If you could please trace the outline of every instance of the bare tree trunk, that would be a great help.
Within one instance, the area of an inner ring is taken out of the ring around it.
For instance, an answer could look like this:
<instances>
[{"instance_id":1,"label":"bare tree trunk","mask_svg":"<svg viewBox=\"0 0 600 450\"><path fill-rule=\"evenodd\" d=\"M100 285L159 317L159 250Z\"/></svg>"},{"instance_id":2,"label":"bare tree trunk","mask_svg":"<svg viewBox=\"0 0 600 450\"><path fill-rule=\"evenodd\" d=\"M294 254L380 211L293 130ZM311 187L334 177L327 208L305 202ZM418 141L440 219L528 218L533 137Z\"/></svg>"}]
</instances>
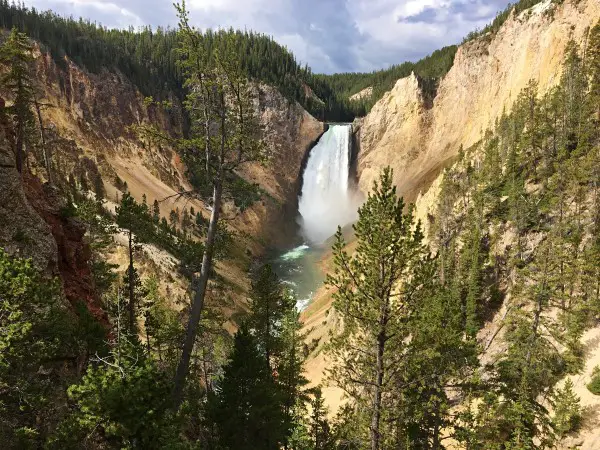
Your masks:
<instances>
[{"instance_id":1,"label":"bare tree trunk","mask_svg":"<svg viewBox=\"0 0 600 450\"><path fill-rule=\"evenodd\" d=\"M220 177L215 182L213 193L213 209L211 215L202 263L201 271L193 301L181 358L178 365L174 381L173 398L173 407L176 412L181 405L184 386L189 370L189 366L199 323L203 309L204 303L214 252L222 193L222 181Z\"/></svg>"},{"instance_id":2,"label":"bare tree trunk","mask_svg":"<svg viewBox=\"0 0 600 450\"><path fill-rule=\"evenodd\" d=\"M133 251L133 239L132 232L133 231L129 230L129 266L128 270L129 278L129 303L128 307L129 319L129 329L133 334L135 322L135 303L134 280L134 274Z\"/></svg>"},{"instance_id":3,"label":"bare tree trunk","mask_svg":"<svg viewBox=\"0 0 600 450\"><path fill-rule=\"evenodd\" d=\"M51 158L48 152L46 142L45 131L42 118L40 105L36 98L34 98L34 103L36 110L38 120L40 129L40 137L45 166L47 173L49 183L53 185L53 181L51 167Z\"/></svg>"},{"instance_id":4,"label":"bare tree trunk","mask_svg":"<svg viewBox=\"0 0 600 450\"><path fill-rule=\"evenodd\" d=\"M439 450L441 447L441 438L440 434L441 422L440 417L439 404L436 403L435 412L435 420L433 436L432 449L435 450Z\"/></svg>"},{"instance_id":5,"label":"bare tree trunk","mask_svg":"<svg viewBox=\"0 0 600 450\"><path fill-rule=\"evenodd\" d=\"M21 174L23 171L23 123L19 118L17 123L16 138L16 146L15 150L16 164L17 171Z\"/></svg>"},{"instance_id":6,"label":"bare tree trunk","mask_svg":"<svg viewBox=\"0 0 600 450\"><path fill-rule=\"evenodd\" d=\"M385 337L385 333L383 329L379 334L377 341L376 373L376 377L373 396L373 409L370 428L371 440L371 450L380 450L380 427L381 413L382 391L384 372L384 359Z\"/></svg>"}]
</instances>

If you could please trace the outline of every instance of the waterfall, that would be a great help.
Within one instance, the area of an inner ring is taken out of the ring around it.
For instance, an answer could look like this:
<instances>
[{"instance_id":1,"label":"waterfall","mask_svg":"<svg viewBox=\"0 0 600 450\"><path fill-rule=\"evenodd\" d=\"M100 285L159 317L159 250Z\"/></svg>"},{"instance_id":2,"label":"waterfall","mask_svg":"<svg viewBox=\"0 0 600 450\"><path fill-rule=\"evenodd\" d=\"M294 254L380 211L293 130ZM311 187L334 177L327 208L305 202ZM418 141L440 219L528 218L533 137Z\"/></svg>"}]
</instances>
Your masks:
<instances>
[{"instance_id":1,"label":"waterfall","mask_svg":"<svg viewBox=\"0 0 600 450\"><path fill-rule=\"evenodd\" d=\"M351 142L350 138L351 124L331 125L311 151L304 173L302 190L299 199L299 209L301 230L304 237L309 244L320 244L335 233L338 225L343 226L356 220L358 203L349 189L349 167L351 152Z\"/></svg>"}]
</instances>

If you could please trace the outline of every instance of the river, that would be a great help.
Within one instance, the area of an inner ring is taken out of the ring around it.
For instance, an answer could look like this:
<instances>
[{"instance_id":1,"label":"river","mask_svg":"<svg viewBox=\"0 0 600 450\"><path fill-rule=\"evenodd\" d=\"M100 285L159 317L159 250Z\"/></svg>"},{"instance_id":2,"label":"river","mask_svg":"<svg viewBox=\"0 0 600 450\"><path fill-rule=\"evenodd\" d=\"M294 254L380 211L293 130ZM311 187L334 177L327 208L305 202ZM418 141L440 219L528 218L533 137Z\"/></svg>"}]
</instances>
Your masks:
<instances>
[{"instance_id":1,"label":"river","mask_svg":"<svg viewBox=\"0 0 600 450\"><path fill-rule=\"evenodd\" d=\"M351 124L330 124L328 129L321 137L310 153L303 175L303 183L298 202L298 217L299 231L303 244L276 256L272 261L274 268L282 280L295 294L298 300L297 307L302 311L310 302L313 295L324 281L324 276L317 263L330 245L327 240L336 233L338 225L342 227L357 220L357 209L360 204L360 197L350 182L350 164L352 153Z\"/></svg>"}]
</instances>

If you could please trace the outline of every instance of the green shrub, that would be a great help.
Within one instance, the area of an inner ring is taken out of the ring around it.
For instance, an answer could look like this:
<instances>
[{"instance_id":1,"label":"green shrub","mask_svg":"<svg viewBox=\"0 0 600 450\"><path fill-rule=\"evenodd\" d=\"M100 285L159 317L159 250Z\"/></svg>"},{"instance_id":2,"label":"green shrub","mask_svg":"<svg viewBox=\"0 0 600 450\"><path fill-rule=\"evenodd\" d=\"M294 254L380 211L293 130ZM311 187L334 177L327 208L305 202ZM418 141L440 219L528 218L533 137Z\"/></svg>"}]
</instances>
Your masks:
<instances>
[{"instance_id":1,"label":"green shrub","mask_svg":"<svg viewBox=\"0 0 600 450\"><path fill-rule=\"evenodd\" d=\"M588 383L587 387L589 391L595 395L600 395L600 367L596 366L593 371L592 376L590 383Z\"/></svg>"},{"instance_id":2,"label":"green shrub","mask_svg":"<svg viewBox=\"0 0 600 450\"><path fill-rule=\"evenodd\" d=\"M574 385L571 379L567 379L563 388L557 390L554 396L554 415L553 422L555 430L559 436L563 436L571 432L575 431L580 427L582 418L580 402L580 398L575 393L573 389Z\"/></svg>"}]
</instances>

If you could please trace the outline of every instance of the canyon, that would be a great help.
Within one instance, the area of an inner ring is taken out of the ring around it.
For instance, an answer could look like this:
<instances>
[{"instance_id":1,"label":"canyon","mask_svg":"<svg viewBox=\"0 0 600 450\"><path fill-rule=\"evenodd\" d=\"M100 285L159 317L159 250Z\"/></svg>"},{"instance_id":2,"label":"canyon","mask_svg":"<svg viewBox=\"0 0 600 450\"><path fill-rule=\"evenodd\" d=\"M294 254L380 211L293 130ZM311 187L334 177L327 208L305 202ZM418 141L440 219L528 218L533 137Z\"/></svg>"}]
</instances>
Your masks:
<instances>
[{"instance_id":1,"label":"canyon","mask_svg":"<svg viewBox=\"0 0 600 450\"><path fill-rule=\"evenodd\" d=\"M331 334L343 326L332 304L333 292L322 284L333 263L329 240L339 225L344 226L350 253L355 245L349 225L357 218L356 211L384 167L391 166L398 194L414 205L427 233L438 203L445 170L452 167L462 152L476 146L504 114L509 113L520 92L533 80L542 96L559 82L569 41L584 50L590 28L600 20L599 0L546 0L519 14L512 14L497 32L480 36L459 45L452 68L438 83L433 96L424 89L423 80L414 73L397 81L391 90L375 103L369 113L350 124L327 124L314 117L296 101L285 97L278 89L263 82L253 82L254 103L268 155L266 164L250 163L238 174L247 182L260 186L261 199L242 211L229 202L222 209L235 218L227 223L235 234L234 257L218 262L216 272L230 284L228 292L235 304L225 312L230 317L246 310L250 268L264 260L282 258L288 262L306 258L310 267L294 266L311 272L310 276L284 280L291 283L309 283L301 291L310 295L300 299L307 352L306 374L311 388L325 383L329 362L323 350ZM53 152L62 171L73 171L87 157L97 165L106 193L106 204L113 212L123 191L115 180L120 180L137 201L159 202L161 216L168 219L171 209L192 207L206 218L211 212L203 202L179 193L192 190L186 167L175 149L142 139L133 132L136 125L153 125L172 136L183 135L186 125L181 101L172 94L168 111L147 102L138 88L119 71L90 72L65 57L66 66L60 66L38 45L35 54L35 72L43 92L41 115L53 139ZM0 245L11 254L30 258L43 273L60 277L67 301L83 300L94 317L106 326L106 315L96 294L87 265L89 253L84 227L62 213L64 205L53 193L40 163L22 180L10 163L11 157L5 135L0 135ZM165 251L147 244L143 249L147 257L140 265L142 275L158 272L169 276L170 282L161 282L161 290L183 297L189 294L189 285L176 269L176 260ZM596 327L583 336L588 353L582 374L571 377L585 406L597 412L600 402L586 390L586 384L600 358L600 351L594 347L600 335ZM592 450L600 443L600 431L585 428L570 444ZM327 384L322 391L332 417L344 401L341 390ZM502 308L478 334L480 342L491 342L499 330ZM123 236L115 236L116 246L109 259L123 270L128 265ZM372 96L373 88L367 88L349 97L353 102ZM483 358L504 350L501 344L493 344ZM237 326L233 317L226 327L231 333ZM313 247L319 249L317 253L306 252Z\"/></svg>"}]
</instances>

